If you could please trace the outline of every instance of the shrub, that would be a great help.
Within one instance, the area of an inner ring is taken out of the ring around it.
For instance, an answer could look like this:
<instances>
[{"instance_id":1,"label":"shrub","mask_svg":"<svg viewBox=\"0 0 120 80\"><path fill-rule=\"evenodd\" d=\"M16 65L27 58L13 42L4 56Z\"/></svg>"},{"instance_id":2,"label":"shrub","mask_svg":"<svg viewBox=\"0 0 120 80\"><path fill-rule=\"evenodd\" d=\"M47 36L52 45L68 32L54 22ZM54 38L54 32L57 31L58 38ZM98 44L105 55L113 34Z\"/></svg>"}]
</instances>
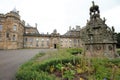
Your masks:
<instances>
[{"instance_id":1,"label":"shrub","mask_svg":"<svg viewBox=\"0 0 120 80\"><path fill-rule=\"evenodd\" d=\"M75 55L79 53L80 55L82 53L82 49L80 48L70 48L66 50L73 55Z\"/></svg>"},{"instance_id":2,"label":"shrub","mask_svg":"<svg viewBox=\"0 0 120 80\"><path fill-rule=\"evenodd\" d=\"M120 68L120 58L115 58L117 59L111 59L108 61L114 64L119 66Z\"/></svg>"},{"instance_id":3,"label":"shrub","mask_svg":"<svg viewBox=\"0 0 120 80\"><path fill-rule=\"evenodd\" d=\"M51 76L46 73L42 72L32 71L31 70L25 71L22 70L18 72L16 76L16 80L55 80L55 76Z\"/></svg>"}]
</instances>

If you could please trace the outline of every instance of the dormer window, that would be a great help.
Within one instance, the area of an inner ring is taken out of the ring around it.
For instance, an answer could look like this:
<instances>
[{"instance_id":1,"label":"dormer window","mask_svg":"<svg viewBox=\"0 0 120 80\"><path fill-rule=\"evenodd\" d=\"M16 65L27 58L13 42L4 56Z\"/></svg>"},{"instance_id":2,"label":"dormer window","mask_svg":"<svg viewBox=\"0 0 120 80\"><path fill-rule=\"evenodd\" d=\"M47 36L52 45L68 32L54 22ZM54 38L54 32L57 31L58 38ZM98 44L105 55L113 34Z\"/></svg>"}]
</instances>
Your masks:
<instances>
[{"instance_id":1,"label":"dormer window","mask_svg":"<svg viewBox=\"0 0 120 80\"><path fill-rule=\"evenodd\" d=\"M15 31L17 31L17 26L15 24L13 27L14 32Z\"/></svg>"},{"instance_id":2,"label":"dormer window","mask_svg":"<svg viewBox=\"0 0 120 80\"><path fill-rule=\"evenodd\" d=\"M0 31L2 31L2 25L0 23Z\"/></svg>"}]
</instances>

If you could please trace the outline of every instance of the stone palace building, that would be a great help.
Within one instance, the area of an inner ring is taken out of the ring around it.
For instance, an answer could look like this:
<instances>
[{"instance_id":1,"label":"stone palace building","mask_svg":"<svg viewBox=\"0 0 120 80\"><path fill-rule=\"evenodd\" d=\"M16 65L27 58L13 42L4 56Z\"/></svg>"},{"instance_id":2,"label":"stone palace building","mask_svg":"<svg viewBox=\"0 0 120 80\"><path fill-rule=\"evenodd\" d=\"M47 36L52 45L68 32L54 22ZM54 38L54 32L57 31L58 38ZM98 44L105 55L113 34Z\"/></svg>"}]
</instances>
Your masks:
<instances>
[{"instance_id":1,"label":"stone palace building","mask_svg":"<svg viewBox=\"0 0 120 80\"><path fill-rule=\"evenodd\" d=\"M66 33L64 35L60 35L57 31L56 29L52 32L54 33L48 34L40 34L37 28L37 26L33 27L29 25L25 25L25 21L21 20L20 17L19 12L15 9L6 14L0 14L0 49L13 49L30 48L55 48L60 47L62 48L81 47L80 40L81 40L80 37L80 27L78 26L76 26L76 29L71 29Z\"/></svg>"},{"instance_id":2,"label":"stone palace building","mask_svg":"<svg viewBox=\"0 0 120 80\"><path fill-rule=\"evenodd\" d=\"M36 26L25 25L25 21L21 20L19 13L20 12L15 9L5 14L0 14L0 49L13 49L30 48L58 48L56 47L63 48L79 48L83 47L87 54L88 55L96 55L98 56L101 52L103 56L104 55L109 55L110 57L111 53L113 55L117 52L115 51L116 47L116 40L114 32L114 27L111 28L107 26L105 22L106 20L105 18L103 19L100 18L100 13L99 6L94 4L94 1L93 4L90 8L90 20L87 20L86 26L82 28L79 27L81 26L76 26L76 29L69 27L69 31L67 31L64 35L60 35L55 28L51 34L40 34L37 28L37 24Z\"/></svg>"}]
</instances>

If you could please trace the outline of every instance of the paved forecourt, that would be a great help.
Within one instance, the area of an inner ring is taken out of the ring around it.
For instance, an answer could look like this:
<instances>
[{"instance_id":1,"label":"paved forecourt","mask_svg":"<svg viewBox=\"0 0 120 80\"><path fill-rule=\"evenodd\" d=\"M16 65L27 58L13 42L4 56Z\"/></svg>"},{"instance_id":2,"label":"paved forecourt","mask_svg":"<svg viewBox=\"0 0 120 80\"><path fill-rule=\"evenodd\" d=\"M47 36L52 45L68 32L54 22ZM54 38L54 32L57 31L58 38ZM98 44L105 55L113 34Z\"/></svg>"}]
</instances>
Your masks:
<instances>
[{"instance_id":1,"label":"paved forecourt","mask_svg":"<svg viewBox=\"0 0 120 80\"><path fill-rule=\"evenodd\" d=\"M54 50L52 49L21 49L19 50L0 50L0 80L14 80L15 79L15 75L17 71L21 64L22 64L29 60L34 56L40 52L45 52L53 50L52 51Z\"/></svg>"}]
</instances>

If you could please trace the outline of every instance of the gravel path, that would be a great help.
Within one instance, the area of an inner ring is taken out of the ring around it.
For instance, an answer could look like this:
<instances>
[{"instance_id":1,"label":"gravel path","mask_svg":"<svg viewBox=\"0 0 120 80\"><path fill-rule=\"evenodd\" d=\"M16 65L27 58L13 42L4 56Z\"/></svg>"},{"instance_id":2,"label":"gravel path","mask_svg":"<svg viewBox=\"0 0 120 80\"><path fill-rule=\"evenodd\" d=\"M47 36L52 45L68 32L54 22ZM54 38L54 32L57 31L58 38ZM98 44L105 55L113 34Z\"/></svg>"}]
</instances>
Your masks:
<instances>
[{"instance_id":1,"label":"gravel path","mask_svg":"<svg viewBox=\"0 0 120 80\"><path fill-rule=\"evenodd\" d=\"M50 49L22 49L20 50L0 50L0 80L14 80L15 79L15 75L17 71L21 64L22 64L29 60L34 56L40 52L47 52L52 50Z\"/></svg>"}]
</instances>

